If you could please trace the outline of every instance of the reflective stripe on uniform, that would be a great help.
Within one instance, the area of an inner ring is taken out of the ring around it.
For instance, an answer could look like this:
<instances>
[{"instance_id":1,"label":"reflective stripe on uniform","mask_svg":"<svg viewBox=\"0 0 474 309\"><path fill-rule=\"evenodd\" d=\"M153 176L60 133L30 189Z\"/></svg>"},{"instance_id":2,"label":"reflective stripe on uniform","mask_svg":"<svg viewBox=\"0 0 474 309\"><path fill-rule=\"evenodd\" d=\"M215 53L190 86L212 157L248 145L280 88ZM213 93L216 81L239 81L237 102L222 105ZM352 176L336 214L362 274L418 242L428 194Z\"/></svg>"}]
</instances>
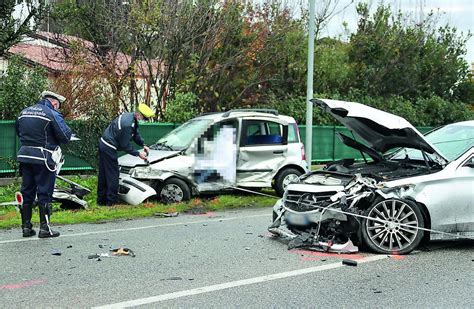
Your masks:
<instances>
[{"instance_id":1,"label":"reflective stripe on uniform","mask_svg":"<svg viewBox=\"0 0 474 309\"><path fill-rule=\"evenodd\" d=\"M118 129L121 130L121 123L122 113L119 117L118 122Z\"/></svg>"},{"instance_id":2,"label":"reflective stripe on uniform","mask_svg":"<svg viewBox=\"0 0 474 309\"><path fill-rule=\"evenodd\" d=\"M115 150L117 150L117 148L109 143L107 142L101 137L101 141L107 146Z\"/></svg>"},{"instance_id":3,"label":"reflective stripe on uniform","mask_svg":"<svg viewBox=\"0 0 474 309\"><path fill-rule=\"evenodd\" d=\"M51 119L44 117L36 115L23 115L19 117L18 118L18 119L25 118L37 118L48 121L49 123L51 120Z\"/></svg>"},{"instance_id":4,"label":"reflective stripe on uniform","mask_svg":"<svg viewBox=\"0 0 474 309\"><path fill-rule=\"evenodd\" d=\"M35 157L33 156L23 155L19 155L16 157L20 158L20 157L29 159L33 159L42 161L46 161L48 159Z\"/></svg>"}]
</instances>

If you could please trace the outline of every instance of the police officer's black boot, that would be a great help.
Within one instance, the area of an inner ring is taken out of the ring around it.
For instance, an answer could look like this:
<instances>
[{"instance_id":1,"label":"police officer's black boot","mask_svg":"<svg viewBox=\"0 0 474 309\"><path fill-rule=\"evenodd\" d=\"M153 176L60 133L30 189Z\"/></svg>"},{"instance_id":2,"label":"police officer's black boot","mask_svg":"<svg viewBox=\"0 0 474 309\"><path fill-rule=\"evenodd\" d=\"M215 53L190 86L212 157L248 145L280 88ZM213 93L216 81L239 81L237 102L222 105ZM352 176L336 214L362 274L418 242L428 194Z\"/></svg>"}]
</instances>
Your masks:
<instances>
[{"instance_id":1,"label":"police officer's black boot","mask_svg":"<svg viewBox=\"0 0 474 309\"><path fill-rule=\"evenodd\" d=\"M23 237L30 237L36 235L36 231L32 228L31 220L32 214L32 205L22 205L20 208L21 217L22 221L22 227Z\"/></svg>"},{"instance_id":2,"label":"police officer's black boot","mask_svg":"<svg viewBox=\"0 0 474 309\"><path fill-rule=\"evenodd\" d=\"M53 231L50 226L50 219L52 211L52 207L51 204L47 204L43 205L39 204L40 222L40 230L38 234L39 239L40 238L57 237L61 234L57 231Z\"/></svg>"}]
</instances>

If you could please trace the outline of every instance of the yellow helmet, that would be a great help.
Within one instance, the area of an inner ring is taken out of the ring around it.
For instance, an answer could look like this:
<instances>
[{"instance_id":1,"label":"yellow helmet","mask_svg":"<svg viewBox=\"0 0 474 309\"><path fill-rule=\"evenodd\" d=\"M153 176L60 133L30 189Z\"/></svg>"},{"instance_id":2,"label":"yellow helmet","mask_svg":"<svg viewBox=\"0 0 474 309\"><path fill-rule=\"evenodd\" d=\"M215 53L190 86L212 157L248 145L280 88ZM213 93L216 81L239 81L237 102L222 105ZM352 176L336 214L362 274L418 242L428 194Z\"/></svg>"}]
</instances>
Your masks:
<instances>
[{"instance_id":1,"label":"yellow helmet","mask_svg":"<svg viewBox=\"0 0 474 309\"><path fill-rule=\"evenodd\" d=\"M143 103L140 103L138 107L138 111L146 118L151 118L155 116L155 114L151 108L150 107Z\"/></svg>"}]
</instances>

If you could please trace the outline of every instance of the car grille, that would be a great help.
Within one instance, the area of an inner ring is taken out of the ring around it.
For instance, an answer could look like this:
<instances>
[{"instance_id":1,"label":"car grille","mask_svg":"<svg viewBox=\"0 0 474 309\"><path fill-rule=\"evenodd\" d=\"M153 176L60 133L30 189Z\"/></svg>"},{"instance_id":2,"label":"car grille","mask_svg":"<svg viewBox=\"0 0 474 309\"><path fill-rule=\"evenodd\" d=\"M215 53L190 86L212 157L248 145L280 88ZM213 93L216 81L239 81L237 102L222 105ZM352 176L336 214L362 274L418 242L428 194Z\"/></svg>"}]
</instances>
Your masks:
<instances>
[{"instance_id":1,"label":"car grille","mask_svg":"<svg viewBox=\"0 0 474 309\"><path fill-rule=\"evenodd\" d=\"M120 173L129 174L131 169L133 168L131 167L121 166L119 167Z\"/></svg>"},{"instance_id":2,"label":"car grille","mask_svg":"<svg viewBox=\"0 0 474 309\"><path fill-rule=\"evenodd\" d=\"M327 206L331 202L329 198L337 192L330 192L312 193L296 191L288 191L286 195L286 199L284 202L285 207L297 212L304 212L314 210L319 208L317 207L323 207Z\"/></svg>"}]
</instances>

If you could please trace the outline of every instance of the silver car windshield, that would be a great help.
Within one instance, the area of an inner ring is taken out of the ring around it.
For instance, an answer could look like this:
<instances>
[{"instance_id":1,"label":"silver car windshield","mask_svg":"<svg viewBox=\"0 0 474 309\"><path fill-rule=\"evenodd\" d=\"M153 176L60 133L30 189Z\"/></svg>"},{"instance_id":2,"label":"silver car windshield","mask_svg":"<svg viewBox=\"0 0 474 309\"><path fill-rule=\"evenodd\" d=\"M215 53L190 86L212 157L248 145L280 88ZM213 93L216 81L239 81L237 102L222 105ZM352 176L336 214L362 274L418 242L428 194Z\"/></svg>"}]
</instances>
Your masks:
<instances>
[{"instance_id":1,"label":"silver car windshield","mask_svg":"<svg viewBox=\"0 0 474 309\"><path fill-rule=\"evenodd\" d=\"M179 151L185 149L190 145L193 140L201 134L209 127L213 120L205 119L192 119L183 124L166 135L158 140L158 142L149 147L152 149L158 149L162 150L162 149L174 151Z\"/></svg>"},{"instance_id":2,"label":"silver car windshield","mask_svg":"<svg viewBox=\"0 0 474 309\"><path fill-rule=\"evenodd\" d=\"M472 126L457 124L451 124L432 131L425 136L425 139L434 145L441 154L450 161L453 161L470 148L474 146L474 131ZM397 151L391 159L403 159L407 155L410 159L423 160L422 152L416 149L402 149Z\"/></svg>"}]
</instances>

